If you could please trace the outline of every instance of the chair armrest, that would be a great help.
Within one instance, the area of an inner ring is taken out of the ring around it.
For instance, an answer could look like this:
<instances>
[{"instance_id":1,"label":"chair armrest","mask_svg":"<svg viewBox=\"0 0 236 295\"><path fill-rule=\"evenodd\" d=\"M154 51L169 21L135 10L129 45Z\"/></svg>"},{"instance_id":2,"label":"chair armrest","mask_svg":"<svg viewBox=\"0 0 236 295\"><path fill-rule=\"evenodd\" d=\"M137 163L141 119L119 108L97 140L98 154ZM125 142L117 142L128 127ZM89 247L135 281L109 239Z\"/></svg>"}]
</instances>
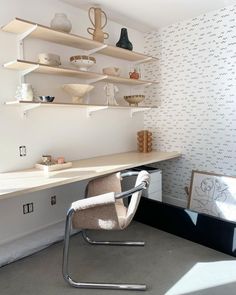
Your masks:
<instances>
[{"instance_id":1,"label":"chair armrest","mask_svg":"<svg viewBox=\"0 0 236 295\"><path fill-rule=\"evenodd\" d=\"M73 209L74 211L81 210L85 210L87 209L110 204L114 204L115 202L115 194L114 192L110 192L102 195L82 199L72 203L70 209Z\"/></svg>"},{"instance_id":2,"label":"chair armrest","mask_svg":"<svg viewBox=\"0 0 236 295\"><path fill-rule=\"evenodd\" d=\"M131 195L136 192L141 191L148 188L150 182L150 178L149 173L143 170L139 172L132 172L134 171L126 172L121 174L121 177L134 176L138 176L139 181L138 179L139 184L135 186L135 187L131 189L121 193L117 194L116 194L115 198L118 199L125 198ZM140 177L142 181L140 182ZM137 184L137 180L136 183Z\"/></svg>"}]
</instances>

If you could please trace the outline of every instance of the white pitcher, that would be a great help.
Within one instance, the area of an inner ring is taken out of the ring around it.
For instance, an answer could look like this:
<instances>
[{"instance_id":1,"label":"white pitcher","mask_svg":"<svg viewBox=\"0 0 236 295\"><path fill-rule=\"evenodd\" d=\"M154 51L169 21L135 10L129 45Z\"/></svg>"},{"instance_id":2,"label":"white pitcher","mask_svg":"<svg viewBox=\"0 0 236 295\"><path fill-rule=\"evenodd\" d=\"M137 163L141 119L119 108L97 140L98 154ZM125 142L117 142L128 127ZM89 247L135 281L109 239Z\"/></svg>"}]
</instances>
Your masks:
<instances>
[{"instance_id":1,"label":"white pitcher","mask_svg":"<svg viewBox=\"0 0 236 295\"><path fill-rule=\"evenodd\" d=\"M22 83L21 86L19 86L17 87L16 96L15 98L18 100L31 101L33 101L34 95L32 85L28 83Z\"/></svg>"}]
</instances>

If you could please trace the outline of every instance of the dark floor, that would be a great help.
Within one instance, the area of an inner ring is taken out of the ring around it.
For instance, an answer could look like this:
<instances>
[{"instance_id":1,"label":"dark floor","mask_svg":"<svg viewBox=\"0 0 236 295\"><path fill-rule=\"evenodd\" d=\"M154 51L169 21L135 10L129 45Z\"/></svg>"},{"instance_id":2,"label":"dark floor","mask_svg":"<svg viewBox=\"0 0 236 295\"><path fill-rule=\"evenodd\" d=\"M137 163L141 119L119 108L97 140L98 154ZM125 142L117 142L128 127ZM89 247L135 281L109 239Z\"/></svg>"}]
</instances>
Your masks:
<instances>
[{"instance_id":1,"label":"dark floor","mask_svg":"<svg viewBox=\"0 0 236 295\"><path fill-rule=\"evenodd\" d=\"M142 294L168 295L193 294L223 295L236 295L236 259L224 254L139 223L134 222L127 230L120 232L91 232L91 236L99 238L111 239L146 240L146 247L92 246L83 241L80 235L74 236L71 243L71 272L73 278L82 281L146 283L149 288ZM76 289L69 286L65 283L61 275L62 243L58 243L34 255L11 264L0 269L0 295L7 295L39 295L62 295L69 294L93 295L107 294L111 295L141 294L143 292L127 291L93 290Z\"/></svg>"}]
</instances>

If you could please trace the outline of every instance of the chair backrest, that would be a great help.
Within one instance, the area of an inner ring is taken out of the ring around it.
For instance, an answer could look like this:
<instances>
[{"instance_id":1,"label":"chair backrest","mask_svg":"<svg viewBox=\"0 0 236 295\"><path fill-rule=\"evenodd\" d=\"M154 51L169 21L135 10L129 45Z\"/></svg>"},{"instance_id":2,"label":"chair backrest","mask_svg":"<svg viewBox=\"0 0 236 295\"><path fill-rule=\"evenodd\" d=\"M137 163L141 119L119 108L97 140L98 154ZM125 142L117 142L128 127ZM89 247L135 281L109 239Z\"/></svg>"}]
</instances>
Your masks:
<instances>
[{"instance_id":1,"label":"chair backrest","mask_svg":"<svg viewBox=\"0 0 236 295\"><path fill-rule=\"evenodd\" d=\"M115 173L90 180L88 184L86 190L86 194L85 192L86 197L90 197L111 192L119 193L122 191L121 184L121 176L120 172L116 173ZM123 201L124 200L120 199L116 201L122 205L123 205Z\"/></svg>"},{"instance_id":2,"label":"chair backrest","mask_svg":"<svg viewBox=\"0 0 236 295\"><path fill-rule=\"evenodd\" d=\"M133 218L137 210L142 194L142 190L138 192L135 192L131 197L127 212L125 224L125 228L126 227L129 225ZM150 182L150 174L146 171L142 170L144 171L140 171L138 175L136 180L135 187L139 185L144 181L148 183Z\"/></svg>"}]
</instances>

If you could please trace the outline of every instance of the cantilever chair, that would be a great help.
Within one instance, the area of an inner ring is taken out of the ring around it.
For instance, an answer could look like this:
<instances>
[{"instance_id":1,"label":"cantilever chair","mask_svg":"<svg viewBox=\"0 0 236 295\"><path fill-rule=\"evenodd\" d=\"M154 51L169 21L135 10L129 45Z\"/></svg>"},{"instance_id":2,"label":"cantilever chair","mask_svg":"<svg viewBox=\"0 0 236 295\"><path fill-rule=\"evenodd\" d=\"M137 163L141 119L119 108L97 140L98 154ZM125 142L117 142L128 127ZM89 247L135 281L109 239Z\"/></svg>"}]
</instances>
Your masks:
<instances>
[{"instance_id":1,"label":"cantilever chair","mask_svg":"<svg viewBox=\"0 0 236 295\"><path fill-rule=\"evenodd\" d=\"M87 229L110 230L123 230L129 225L137 209L141 197L142 191L148 187L150 180L149 174L145 171L139 172L130 172L113 174L95 179L90 181L86 189L86 194L87 198L72 203L70 208L68 211L66 220L64 244L63 257L63 276L66 282L70 285L77 288L109 289L128 290L146 290L146 285L140 284L99 283L80 282L76 282L70 277L68 264L69 248L69 241L72 228L77 229L82 229L82 235L86 242L95 245L112 245L135 246L144 246L145 242L117 241L94 241L88 236L86 231ZM121 178L129 176L133 176L133 175L137 176L135 187L127 191L123 192L121 190ZM122 199L131 196L130 202L127 208L125 206Z\"/></svg>"}]
</instances>

